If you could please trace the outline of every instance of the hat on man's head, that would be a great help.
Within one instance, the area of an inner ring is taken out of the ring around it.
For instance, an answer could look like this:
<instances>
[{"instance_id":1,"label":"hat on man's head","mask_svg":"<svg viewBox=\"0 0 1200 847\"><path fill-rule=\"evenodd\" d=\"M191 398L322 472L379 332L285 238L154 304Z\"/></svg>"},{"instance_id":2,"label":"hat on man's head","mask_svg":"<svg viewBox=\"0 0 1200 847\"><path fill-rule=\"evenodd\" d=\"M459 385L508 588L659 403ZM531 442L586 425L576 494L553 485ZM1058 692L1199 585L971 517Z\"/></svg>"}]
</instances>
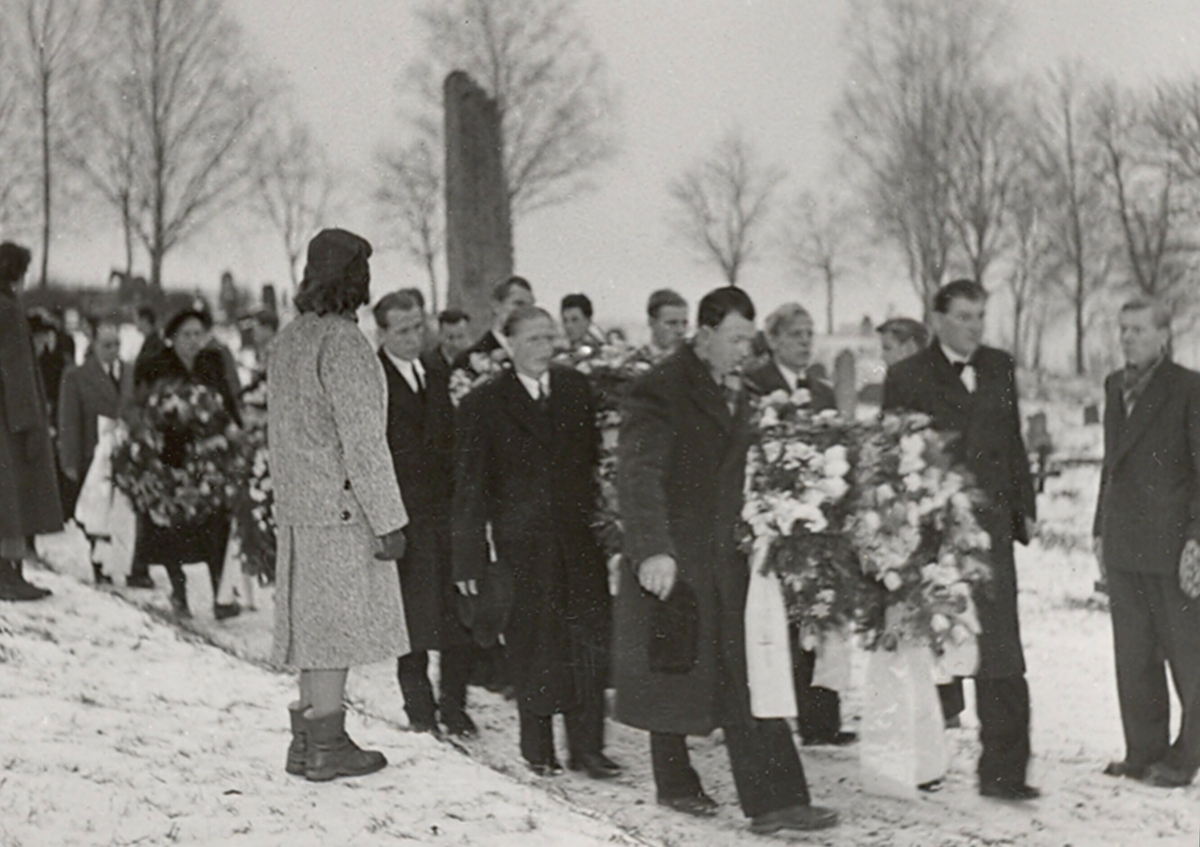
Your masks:
<instances>
[{"instance_id":1,"label":"hat on man's head","mask_svg":"<svg viewBox=\"0 0 1200 847\"><path fill-rule=\"evenodd\" d=\"M352 265L359 261L364 263L372 255L372 247L364 238L343 229L331 228L323 230L313 237L308 246L304 274L304 282L325 282L341 278Z\"/></svg>"}]
</instances>

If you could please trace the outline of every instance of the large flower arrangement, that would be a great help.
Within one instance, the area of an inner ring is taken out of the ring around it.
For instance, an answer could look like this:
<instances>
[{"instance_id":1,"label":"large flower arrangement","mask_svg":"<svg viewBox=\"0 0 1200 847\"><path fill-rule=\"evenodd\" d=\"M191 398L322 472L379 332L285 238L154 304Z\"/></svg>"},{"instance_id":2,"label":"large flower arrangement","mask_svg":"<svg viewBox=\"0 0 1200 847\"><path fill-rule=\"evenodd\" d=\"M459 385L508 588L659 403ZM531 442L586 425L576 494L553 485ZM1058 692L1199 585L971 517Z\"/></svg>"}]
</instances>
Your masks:
<instances>
[{"instance_id":1,"label":"large flower arrangement","mask_svg":"<svg viewBox=\"0 0 1200 847\"><path fill-rule=\"evenodd\" d=\"M476 388L513 367L509 354L504 348L499 347L489 353L471 353L468 358L468 368L454 368L449 379L449 393L452 404L457 408L465 396Z\"/></svg>"},{"instance_id":2,"label":"large flower arrangement","mask_svg":"<svg viewBox=\"0 0 1200 847\"><path fill-rule=\"evenodd\" d=\"M584 345L556 356L555 362L573 368L588 377L596 404L596 422L601 435L600 459L598 476L600 495L592 525L608 558L620 554L622 545L622 530L617 496L615 451L621 420L620 406L629 387L636 378L650 370L653 365L634 356L626 346L605 343Z\"/></svg>"},{"instance_id":3,"label":"large flower arrangement","mask_svg":"<svg viewBox=\"0 0 1200 847\"><path fill-rule=\"evenodd\" d=\"M802 389L790 394L780 390L760 400L756 418L760 436L747 455L746 494L742 517L747 530L745 539L758 566L779 576L790 621L798 623L804 648L813 649L826 633L844 630L855 621L860 577L854 550L844 529L850 517L856 426L833 410L812 412L810 392Z\"/></svg>"},{"instance_id":4,"label":"large flower arrangement","mask_svg":"<svg viewBox=\"0 0 1200 847\"><path fill-rule=\"evenodd\" d=\"M252 428L247 432L248 470L246 484L238 501L236 513L244 571L255 576L263 585L274 581L277 541L273 507L274 497L266 435L266 426Z\"/></svg>"},{"instance_id":5,"label":"large flower arrangement","mask_svg":"<svg viewBox=\"0 0 1200 847\"><path fill-rule=\"evenodd\" d=\"M893 649L901 642L926 643L939 655L949 646L967 643L980 632L972 601L972 588L990 579L990 537L977 522L974 511L984 500L967 471L954 467L946 447L950 436L934 430L927 415L888 415L864 433L859 452L857 497L849 528L863 573L871 580L860 611L860 627L867 633L869 646Z\"/></svg>"},{"instance_id":6,"label":"large flower arrangement","mask_svg":"<svg viewBox=\"0 0 1200 847\"><path fill-rule=\"evenodd\" d=\"M199 524L217 512L232 508L246 479L247 465L244 435L234 422L219 395L204 385L171 381L152 390L144 405L130 415L128 437L116 446L112 459L113 484L130 498L136 510L160 527L175 527Z\"/></svg>"}]
</instances>

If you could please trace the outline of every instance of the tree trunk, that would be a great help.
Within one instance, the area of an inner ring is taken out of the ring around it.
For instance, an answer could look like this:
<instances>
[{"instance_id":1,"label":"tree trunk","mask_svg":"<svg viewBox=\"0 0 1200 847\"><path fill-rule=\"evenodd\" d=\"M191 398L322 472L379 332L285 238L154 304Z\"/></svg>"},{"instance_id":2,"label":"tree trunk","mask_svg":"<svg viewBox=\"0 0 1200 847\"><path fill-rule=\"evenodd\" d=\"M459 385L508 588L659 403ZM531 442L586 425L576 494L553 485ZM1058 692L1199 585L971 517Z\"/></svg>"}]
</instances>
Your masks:
<instances>
[{"instance_id":1,"label":"tree trunk","mask_svg":"<svg viewBox=\"0 0 1200 847\"><path fill-rule=\"evenodd\" d=\"M435 258L431 253L427 253L425 257L425 264L429 280L430 302L430 306L431 314L436 315L441 311L439 303L437 281L435 265Z\"/></svg>"},{"instance_id":2,"label":"tree trunk","mask_svg":"<svg viewBox=\"0 0 1200 847\"><path fill-rule=\"evenodd\" d=\"M121 197L121 212L125 254L125 275L127 280L132 281L133 277L133 242L134 238L131 205L131 201L128 191Z\"/></svg>"},{"instance_id":3,"label":"tree trunk","mask_svg":"<svg viewBox=\"0 0 1200 847\"><path fill-rule=\"evenodd\" d=\"M1086 373L1085 352L1085 336L1084 313L1085 300L1082 280L1080 280L1075 299L1075 347L1076 375L1082 376Z\"/></svg>"},{"instance_id":4,"label":"tree trunk","mask_svg":"<svg viewBox=\"0 0 1200 847\"><path fill-rule=\"evenodd\" d=\"M43 219L42 224L42 247L40 281L40 286L44 288L48 285L48 262L50 247L51 223L51 184L50 125L49 80L44 74L40 91L41 101L42 180Z\"/></svg>"},{"instance_id":5,"label":"tree trunk","mask_svg":"<svg viewBox=\"0 0 1200 847\"><path fill-rule=\"evenodd\" d=\"M1017 368L1022 367L1024 363L1023 338L1022 328L1023 306L1023 298L1018 295L1014 295L1013 330L1013 351L1014 361Z\"/></svg>"},{"instance_id":6,"label":"tree trunk","mask_svg":"<svg viewBox=\"0 0 1200 847\"><path fill-rule=\"evenodd\" d=\"M826 281L826 311L827 335L833 335L835 330L834 319L834 301L835 275L831 270L827 269L825 273Z\"/></svg>"}]
</instances>

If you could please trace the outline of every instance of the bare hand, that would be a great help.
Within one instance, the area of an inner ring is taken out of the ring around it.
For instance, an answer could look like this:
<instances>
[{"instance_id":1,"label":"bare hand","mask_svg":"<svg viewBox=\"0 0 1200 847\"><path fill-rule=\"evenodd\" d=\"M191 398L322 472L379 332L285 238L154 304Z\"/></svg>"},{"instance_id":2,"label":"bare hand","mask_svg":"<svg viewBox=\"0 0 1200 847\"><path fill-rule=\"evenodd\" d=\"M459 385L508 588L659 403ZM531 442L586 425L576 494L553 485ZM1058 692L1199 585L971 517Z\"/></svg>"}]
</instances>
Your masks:
<instances>
[{"instance_id":1,"label":"bare hand","mask_svg":"<svg viewBox=\"0 0 1200 847\"><path fill-rule=\"evenodd\" d=\"M1189 539L1186 543L1181 555L1179 570L1180 588L1190 598L1195 599L1200 598L1200 542L1194 539Z\"/></svg>"},{"instance_id":2,"label":"bare hand","mask_svg":"<svg viewBox=\"0 0 1200 847\"><path fill-rule=\"evenodd\" d=\"M381 550L375 553L375 558L382 561L394 561L403 558L406 550L406 537L402 528L378 537Z\"/></svg>"},{"instance_id":3,"label":"bare hand","mask_svg":"<svg viewBox=\"0 0 1200 847\"><path fill-rule=\"evenodd\" d=\"M648 558L641 563L638 569L638 579L641 587L661 600L665 601L672 591L677 575L677 564L672 556L664 554L659 554Z\"/></svg>"},{"instance_id":4,"label":"bare hand","mask_svg":"<svg viewBox=\"0 0 1200 847\"><path fill-rule=\"evenodd\" d=\"M455 583L457 589L462 596L477 596L479 593L476 580L470 579L463 581L459 581Z\"/></svg>"}]
</instances>

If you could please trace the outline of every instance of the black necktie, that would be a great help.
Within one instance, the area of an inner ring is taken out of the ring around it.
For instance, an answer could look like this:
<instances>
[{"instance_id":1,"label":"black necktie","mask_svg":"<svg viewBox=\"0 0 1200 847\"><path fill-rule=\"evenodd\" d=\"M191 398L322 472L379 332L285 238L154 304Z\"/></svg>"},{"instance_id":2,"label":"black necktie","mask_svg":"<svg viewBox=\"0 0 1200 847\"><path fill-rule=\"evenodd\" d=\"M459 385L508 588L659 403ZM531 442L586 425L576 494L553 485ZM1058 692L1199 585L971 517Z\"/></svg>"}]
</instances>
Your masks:
<instances>
[{"instance_id":1,"label":"black necktie","mask_svg":"<svg viewBox=\"0 0 1200 847\"><path fill-rule=\"evenodd\" d=\"M961 377L968 362L962 361L954 361L952 365L957 375Z\"/></svg>"},{"instance_id":2,"label":"black necktie","mask_svg":"<svg viewBox=\"0 0 1200 847\"><path fill-rule=\"evenodd\" d=\"M412 369L413 376L417 387L417 394L424 399L426 386L420 370L414 365Z\"/></svg>"}]
</instances>

